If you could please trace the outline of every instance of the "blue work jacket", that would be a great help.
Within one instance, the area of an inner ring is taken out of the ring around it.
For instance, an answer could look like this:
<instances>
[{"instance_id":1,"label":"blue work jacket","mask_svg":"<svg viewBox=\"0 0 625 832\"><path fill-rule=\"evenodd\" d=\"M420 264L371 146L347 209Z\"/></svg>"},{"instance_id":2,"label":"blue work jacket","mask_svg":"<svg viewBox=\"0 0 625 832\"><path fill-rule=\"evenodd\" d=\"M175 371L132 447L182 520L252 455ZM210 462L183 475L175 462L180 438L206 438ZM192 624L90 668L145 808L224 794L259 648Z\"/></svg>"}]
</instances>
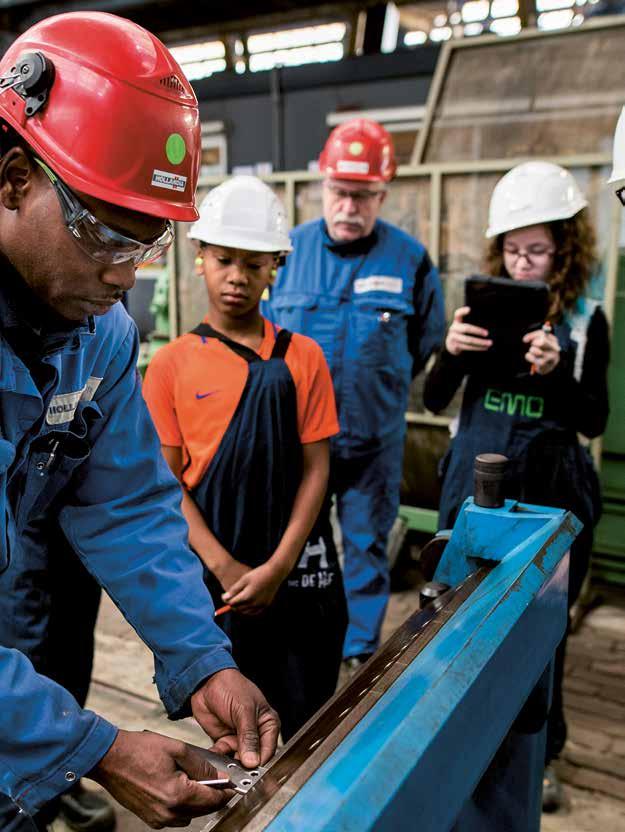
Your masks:
<instances>
[{"instance_id":1,"label":"blue work jacket","mask_svg":"<svg viewBox=\"0 0 625 832\"><path fill-rule=\"evenodd\" d=\"M136 366L138 343L137 329L120 303L103 317L62 332L30 333L31 338L42 339L37 361L26 366L11 345L16 335L29 335L5 288L0 294L0 569L28 568L28 541L37 517L52 512L75 550L155 656L155 683L171 718L187 715L190 695L205 678L222 669L234 666L227 638L212 620L213 605L203 582L201 563L187 546L188 530L180 510L181 491L161 454L159 441L144 403ZM103 757L115 738L117 729L94 713L80 708L68 692L36 672L24 654L0 645L0 789L30 815L88 771Z\"/></svg>"},{"instance_id":2,"label":"blue work jacket","mask_svg":"<svg viewBox=\"0 0 625 832\"><path fill-rule=\"evenodd\" d=\"M422 369L432 352L440 346L445 332L444 305L439 275L422 244L400 229L378 219L371 235L354 243L336 243L328 236L325 221L321 219L301 225L292 231L293 251L280 271L263 312L282 327L311 337L321 345L333 378L341 432L333 441L333 452L346 455L377 450L400 438L405 430L405 413L411 379Z\"/></svg>"}]
</instances>

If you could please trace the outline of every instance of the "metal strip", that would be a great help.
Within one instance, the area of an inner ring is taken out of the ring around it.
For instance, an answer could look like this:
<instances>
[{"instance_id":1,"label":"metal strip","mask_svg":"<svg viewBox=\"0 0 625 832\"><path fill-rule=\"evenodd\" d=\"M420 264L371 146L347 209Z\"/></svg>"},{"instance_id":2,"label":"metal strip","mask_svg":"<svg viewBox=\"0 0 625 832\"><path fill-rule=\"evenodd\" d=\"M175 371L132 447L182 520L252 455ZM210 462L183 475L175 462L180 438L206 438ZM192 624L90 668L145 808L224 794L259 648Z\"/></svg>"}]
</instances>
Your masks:
<instances>
[{"instance_id":1,"label":"metal strip","mask_svg":"<svg viewBox=\"0 0 625 832\"><path fill-rule=\"evenodd\" d=\"M300 787L322 764L445 625L491 571L492 566L483 566L455 589L451 590L426 609L413 613L383 646L325 706L296 734L267 768L267 772L247 794L234 798L227 807L211 819L202 832L239 832L243 829L253 832L261 832L291 799Z\"/></svg>"},{"instance_id":2,"label":"metal strip","mask_svg":"<svg viewBox=\"0 0 625 832\"><path fill-rule=\"evenodd\" d=\"M212 780L198 780L200 784L231 788L241 794L246 794L253 786L256 781L266 773L266 769L260 766L252 770L247 770L237 761L227 756L215 753L211 750L192 745L191 747L214 767L217 773L217 778Z\"/></svg>"}]
</instances>

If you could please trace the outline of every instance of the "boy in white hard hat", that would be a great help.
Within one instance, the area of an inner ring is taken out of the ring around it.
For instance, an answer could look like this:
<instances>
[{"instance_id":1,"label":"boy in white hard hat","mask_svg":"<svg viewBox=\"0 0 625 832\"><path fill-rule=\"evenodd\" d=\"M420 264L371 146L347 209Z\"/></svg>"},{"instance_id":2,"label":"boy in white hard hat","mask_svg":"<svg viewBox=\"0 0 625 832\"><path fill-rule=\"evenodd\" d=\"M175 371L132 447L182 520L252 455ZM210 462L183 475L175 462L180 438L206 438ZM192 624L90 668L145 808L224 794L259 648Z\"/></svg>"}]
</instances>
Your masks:
<instances>
[{"instance_id":1,"label":"boy in white hard hat","mask_svg":"<svg viewBox=\"0 0 625 832\"><path fill-rule=\"evenodd\" d=\"M260 315L259 304L281 258L291 249L284 208L273 192L257 178L235 177L210 192L200 207L200 217L188 235L199 243L197 263L209 295L209 312L198 327L157 352L145 376L144 394L162 442L164 456L184 487L183 508L190 530L190 542L205 565L205 578L217 606L225 608L218 620L232 640L234 654L242 670L258 683L281 716L283 739L288 739L331 696L336 685L346 624L346 603L329 520L326 492L329 467L329 438L339 432L330 374L320 347L310 339L278 328Z\"/></svg>"}]
</instances>

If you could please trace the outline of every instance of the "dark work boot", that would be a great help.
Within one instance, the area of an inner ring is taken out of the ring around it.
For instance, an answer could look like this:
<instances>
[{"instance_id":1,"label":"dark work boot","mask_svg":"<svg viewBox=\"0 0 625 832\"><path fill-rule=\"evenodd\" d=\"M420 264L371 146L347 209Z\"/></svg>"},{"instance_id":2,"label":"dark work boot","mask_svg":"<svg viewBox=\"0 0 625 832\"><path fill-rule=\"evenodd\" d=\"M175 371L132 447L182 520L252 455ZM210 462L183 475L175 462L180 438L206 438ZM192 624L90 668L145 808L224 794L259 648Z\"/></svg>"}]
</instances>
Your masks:
<instances>
[{"instance_id":1,"label":"dark work boot","mask_svg":"<svg viewBox=\"0 0 625 832\"><path fill-rule=\"evenodd\" d=\"M546 813L552 813L556 812L562 807L564 798L563 789L559 779L556 774L552 766L549 765L545 768L543 780L542 807L542 811Z\"/></svg>"},{"instance_id":2,"label":"dark work boot","mask_svg":"<svg viewBox=\"0 0 625 832\"><path fill-rule=\"evenodd\" d=\"M113 807L102 793L85 789L79 781L71 790L61 795L59 816L69 828L78 832L108 832L114 829L116 821Z\"/></svg>"}]
</instances>

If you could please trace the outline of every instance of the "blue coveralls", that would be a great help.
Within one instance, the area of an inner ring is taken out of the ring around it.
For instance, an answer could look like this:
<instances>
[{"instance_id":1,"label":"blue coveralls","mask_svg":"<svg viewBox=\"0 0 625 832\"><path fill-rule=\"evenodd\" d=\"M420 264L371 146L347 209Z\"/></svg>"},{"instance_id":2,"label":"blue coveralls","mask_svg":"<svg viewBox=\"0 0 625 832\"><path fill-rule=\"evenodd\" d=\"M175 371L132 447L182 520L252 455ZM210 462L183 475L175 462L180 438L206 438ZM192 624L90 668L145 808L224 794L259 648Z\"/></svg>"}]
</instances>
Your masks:
<instances>
[{"instance_id":1,"label":"blue coveralls","mask_svg":"<svg viewBox=\"0 0 625 832\"><path fill-rule=\"evenodd\" d=\"M116 728L94 713L82 709L64 689L35 671L29 659L14 646L30 651L46 628L47 602L40 576L49 566L46 544L36 532L42 516L54 514L72 547L155 655L155 681L170 718L189 715L189 696L205 678L222 669L234 666L226 636L212 621L213 604L203 582L201 565L186 545L188 529L180 511L180 489L160 454L160 445L144 403L136 367L138 340L135 326L121 305L116 305L106 316L63 331L33 331L24 321L24 306L16 308L7 273L0 283L0 571L4 572L0 624L0 791L9 797L0 805L0 829L33 829L28 819L101 760L116 736ZM27 368L11 346L14 335L41 340L41 357ZM74 636L67 632L68 651Z\"/></svg>"},{"instance_id":2,"label":"blue coveralls","mask_svg":"<svg viewBox=\"0 0 625 832\"><path fill-rule=\"evenodd\" d=\"M343 656L368 655L376 650L389 593L389 576L386 549L387 538L398 511L405 430L405 413L410 382L442 341L445 327L443 299L438 273L422 244L400 229L378 219L371 235L354 243L336 244L329 236L323 219L297 226L292 235L294 250L281 270L263 313L283 327L312 337L321 345L333 378L341 432L332 442L332 489L336 497L345 555L344 579L349 611L349 622Z\"/></svg>"},{"instance_id":3,"label":"blue coveralls","mask_svg":"<svg viewBox=\"0 0 625 832\"><path fill-rule=\"evenodd\" d=\"M193 332L203 338L217 338L249 365L248 376L241 397L212 462L191 494L213 534L236 559L253 568L265 563L276 549L290 521L296 495L302 479L302 448L298 427L296 387L285 359L292 335L286 329L279 330L270 359L263 360L252 349L231 340L203 322ZM234 656L241 671L259 686L280 717L285 742L333 695L338 680L347 615L342 579L326 500L297 563L267 610L256 617L227 612L218 619L232 642ZM215 603L219 603L223 590L208 569L205 577Z\"/></svg>"}]
</instances>

